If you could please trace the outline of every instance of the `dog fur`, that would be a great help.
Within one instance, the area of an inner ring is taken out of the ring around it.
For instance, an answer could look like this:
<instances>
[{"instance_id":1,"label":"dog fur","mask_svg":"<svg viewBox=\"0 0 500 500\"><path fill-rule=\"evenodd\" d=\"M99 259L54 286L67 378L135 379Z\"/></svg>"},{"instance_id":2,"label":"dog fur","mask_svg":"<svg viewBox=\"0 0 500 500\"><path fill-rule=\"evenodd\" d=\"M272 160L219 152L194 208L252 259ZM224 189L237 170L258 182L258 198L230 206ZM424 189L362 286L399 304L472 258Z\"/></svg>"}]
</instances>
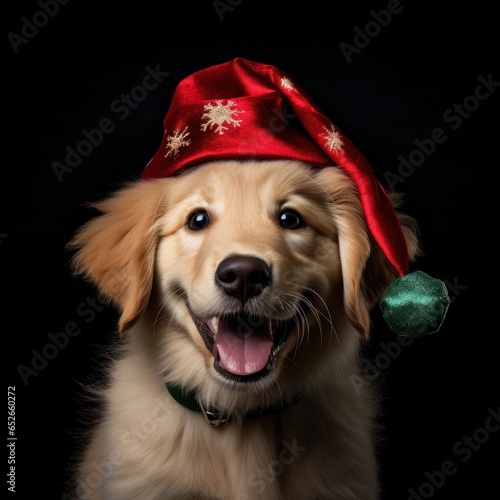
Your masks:
<instances>
[{"instance_id":1,"label":"dog fur","mask_svg":"<svg viewBox=\"0 0 500 500\"><path fill-rule=\"evenodd\" d=\"M149 499L244 500L375 499L379 496L375 422L378 400L367 383L360 395L351 378L362 377L360 348L370 333L370 311L396 274L368 233L358 193L351 180L337 167L315 168L293 161L228 160L201 164L172 178L134 181L95 206L102 213L82 227L70 244L75 272L88 278L119 310L119 344L104 387L91 387L104 406L77 459L74 486L77 498L116 500ZM274 368L261 377L233 377L214 368L214 355L208 350L192 316L203 318L236 315L250 323L252 318L292 319L286 342L274 359ZM268 264L271 274L268 285L245 300L227 294L213 278L221 262L233 256L254 256ZM216 407L229 421L217 427L209 426L201 413L181 406L166 389L166 381L194 391L204 408ZM418 254L417 232L413 218L397 213L407 240L410 261ZM290 407L272 414L246 419L246 412L278 403ZM279 216L290 209L304 220L297 228L280 226ZM211 217L206 228L190 228L190 216L202 212Z\"/></svg>"}]
</instances>

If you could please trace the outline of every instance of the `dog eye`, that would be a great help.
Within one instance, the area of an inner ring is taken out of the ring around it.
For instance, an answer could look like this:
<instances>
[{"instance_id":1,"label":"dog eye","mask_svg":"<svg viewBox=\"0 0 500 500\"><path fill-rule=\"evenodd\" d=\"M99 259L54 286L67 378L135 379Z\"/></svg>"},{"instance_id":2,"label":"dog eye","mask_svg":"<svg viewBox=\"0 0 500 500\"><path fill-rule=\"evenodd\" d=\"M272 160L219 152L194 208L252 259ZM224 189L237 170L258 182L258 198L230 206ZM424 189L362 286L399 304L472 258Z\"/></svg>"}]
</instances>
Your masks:
<instances>
[{"instance_id":1,"label":"dog eye","mask_svg":"<svg viewBox=\"0 0 500 500\"><path fill-rule=\"evenodd\" d=\"M285 210L280 213L279 217L279 221L280 225L284 228L293 230L298 229L304 226L304 221L300 215L296 211L292 210Z\"/></svg>"},{"instance_id":2,"label":"dog eye","mask_svg":"<svg viewBox=\"0 0 500 500\"><path fill-rule=\"evenodd\" d=\"M197 211L190 216L188 222L188 227L192 230L200 230L205 228L209 226L211 221L209 216L206 211Z\"/></svg>"}]
</instances>

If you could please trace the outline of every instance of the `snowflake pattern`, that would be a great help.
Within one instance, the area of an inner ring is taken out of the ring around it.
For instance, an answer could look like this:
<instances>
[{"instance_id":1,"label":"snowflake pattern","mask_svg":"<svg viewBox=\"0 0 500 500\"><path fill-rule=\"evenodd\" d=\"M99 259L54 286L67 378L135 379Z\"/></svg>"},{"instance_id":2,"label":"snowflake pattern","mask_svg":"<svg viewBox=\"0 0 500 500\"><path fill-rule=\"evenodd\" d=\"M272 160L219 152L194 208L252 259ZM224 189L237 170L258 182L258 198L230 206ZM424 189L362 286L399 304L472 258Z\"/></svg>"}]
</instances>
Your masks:
<instances>
[{"instance_id":1,"label":"snowflake pattern","mask_svg":"<svg viewBox=\"0 0 500 500\"><path fill-rule=\"evenodd\" d=\"M166 158L171 155L175 156L179 153L180 148L189 146L191 144L191 140L187 138L189 136L189 132L187 132L188 127L186 126L182 132L180 129L176 129L173 134L174 135L167 136L167 143L166 148L167 152L164 157Z\"/></svg>"},{"instance_id":2,"label":"snowflake pattern","mask_svg":"<svg viewBox=\"0 0 500 500\"><path fill-rule=\"evenodd\" d=\"M286 77L282 77L281 80L281 87L290 90L295 90L295 87L292 81Z\"/></svg>"},{"instance_id":3,"label":"snowflake pattern","mask_svg":"<svg viewBox=\"0 0 500 500\"><path fill-rule=\"evenodd\" d=\"M204 113L201 118L206 120L201 126L201 131L205 132L208 129L213 129L215 126L215 131L221 135L229 128L223 125L226 123L238 128L242 120L234 119L237 115L245 112L242 110L230 109L237 104L229 99L225 105L222 100L217 100L214 104L210 103L205 105L203 108Z\"/></svg>"},{"instance_id":4,"label":"snowflake pattern","mask_svg":"<svg viewBox=\"0 0 500 500\"><path fill-rule=\"evenodd\" d=\"M343 142L339 132L332 123L329 130L325 126L325 132L326 144L327 148L331 151L343 151Z\"/></svg>"}]
</instances>

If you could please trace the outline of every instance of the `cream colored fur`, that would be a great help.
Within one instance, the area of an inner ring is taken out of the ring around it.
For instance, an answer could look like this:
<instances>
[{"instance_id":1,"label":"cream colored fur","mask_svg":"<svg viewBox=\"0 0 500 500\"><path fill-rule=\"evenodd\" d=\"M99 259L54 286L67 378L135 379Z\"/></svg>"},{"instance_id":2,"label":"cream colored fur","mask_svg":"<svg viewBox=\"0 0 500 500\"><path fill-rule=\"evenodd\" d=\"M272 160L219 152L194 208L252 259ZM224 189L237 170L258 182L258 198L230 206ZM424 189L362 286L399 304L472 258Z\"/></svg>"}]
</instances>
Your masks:
<instances>
[{"instance_id":1,"label":"cream colored fur","mask_svg":"<svg viewBox=\"0 0 500 500\"><path fill-rule=\"evenodd\" d=\"M75 493L79 499L146 500L239 500L376 499L379 495L374 423L377 396L367 391L360 395L351 382L353 376L361 377L359 348L370 332L370 310L395 274L367 232L358 194L351 181L336 167L316 169L291 161L229 161L204 164L173 178L131 183L96 207L103 213L81 229L70 244L75 251L74 270L90 279L120 310L120 347L110 368L109 379L100 395L104 410L77 459ZM229 381L213 368L214 358L206 347L188 311L187 302L199 318L225 312L223 292L215 284L214 273L219 262L230 255L258 256L272 267L272 282L253 302L254 314L286 319L294 312L297 321L276 361L276 367L267 377L248 384ZM232 419L217 428L209 426L200 413L182 407L170 396L164 384L168 381L196 390L202 404L217 407ZM298 392L302 399L283 412L251 419L242 418L248 410L292 398ZM276 220L281 209L292 208L303 216L306 225L295 231L281 227ZM195 232L186 225L194 209L205 209L211 216L211 225ZM416 233L411 219L401 215L411 260L417 252ZM298 304L305 293L307 306Z\"/></svg>"}]
</instances>

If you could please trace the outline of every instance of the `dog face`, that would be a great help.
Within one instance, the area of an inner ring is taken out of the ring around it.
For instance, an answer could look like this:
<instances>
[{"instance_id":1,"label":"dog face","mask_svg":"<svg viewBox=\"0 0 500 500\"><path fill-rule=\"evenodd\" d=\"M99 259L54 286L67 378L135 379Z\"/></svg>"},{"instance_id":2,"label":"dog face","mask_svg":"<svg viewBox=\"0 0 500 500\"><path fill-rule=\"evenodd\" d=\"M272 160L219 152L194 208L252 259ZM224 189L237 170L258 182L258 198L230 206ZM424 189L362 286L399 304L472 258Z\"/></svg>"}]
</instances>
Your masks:
<instances>
[{"instance_id":1,"label":"dog face","mask_svg":"<svg viewBox=\"0 0 500 500\"><path fill-rule=\"evenodd\" d=\"M357 192L351 181L336 167L317 169L291 161L226 161L203 164L174 178L140 182L127 187L97 206L104 214L89 222L75 237L71 247L78 249L74 261L76 271L87 275L121 310L120 331L135 335L149 330L147 343L156 362L157 372L188 387L204 391L209 401L220 398L221 390L237 392L240 399L251 405L250 390L282 391L280 384L294 384L331 360L332 353L353 353L359 334L368 336L370 309L393 278L394 272L368 234ZM411 257L416 251L415 236L408 219L401 217L402 225L407 234Z\"/></svg>"},{"instance_id":2,"label":"dog face","mask_svg":"<svg viewBox=\"0 0 500 500\"><path fill-rule=\"evenodd\" d=\"M314 332L329 341L334 333L329 311L341 307L341 276L339 249L335 227L332 223L333 207L327 193L313 180L306 169L266 163L254 164L218 164L206 165L177 180L172 193L166 194L171 206L158 222L160 238L156 262L159 296L161 301L167 298L169 315L178 327L188 325L186 343L195 345L203 357L206 371L214 370L226 383L248 383L279 376L284 359ZM322 331L316 332L321 323Z\"/></svg>"}]
</instances>

